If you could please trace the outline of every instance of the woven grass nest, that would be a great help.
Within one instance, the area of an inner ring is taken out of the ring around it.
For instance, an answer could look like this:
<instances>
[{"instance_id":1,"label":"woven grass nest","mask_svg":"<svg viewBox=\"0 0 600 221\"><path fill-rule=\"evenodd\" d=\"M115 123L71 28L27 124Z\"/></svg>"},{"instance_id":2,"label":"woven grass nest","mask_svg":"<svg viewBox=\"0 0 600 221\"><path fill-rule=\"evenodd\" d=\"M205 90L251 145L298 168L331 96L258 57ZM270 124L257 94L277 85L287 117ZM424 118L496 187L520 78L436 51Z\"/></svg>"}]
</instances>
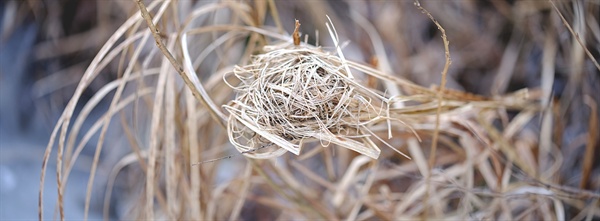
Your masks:
<instances>
[{"instance_id":1,"label":"woven grass nest","mask_svg":"<svg viewBox=\"0 0 600 221\"><path fill-rule=\"evenodd\" d=\"M520 92L497 99L488 99L461 92L441 89L444 93L438 93L439 89L422 87L409 81L386 74L372 67L345 59L340 46L335 29L327 25L336 50L332 52L324 50L320 47L299 43L298 22L293 36L294 44L288 42L263 47L263 53L253 56L249 65L237 66L229 73L224 76L226 84L235 90L236 98L223 106L230 114L227 121L227 129L229 140L238 151L251 158L265 159L280 156L288 151L299 156L304 140L319 140L322 146L327 146L332 143L375 159L379 157L381 151L375 143L373 138L405 157L410 158L378 136L377 132L387 131L388 139L392 138L392 122L399 123L407 131L411 132L420 140L416 130L451 130L452 125L434 123L437 117L447 113L455 116L478 112L478 107L482 108L500 105L506 107L523 105L525 100ZM351 69L368 77L382 81L388 90L397 91L390 94L362 85L354 76ZM240 81L236 86L226 80L232 74ZM405 101L413 101L416 105L406 106ZM400 87L404 91L404 95L399 92ZM443 34L445 42L447 51L447 42ZM446 68L450 64L447 59Z\"/></svg>"},{"instance_id":2,"label":"woven grass nest","mask_svg":"<svg viewBox=\"0 0 600 221\"><path fill-rule=\"evenodd\" d=\"M236 92L236 98L224 108L230 112L227 128L230 140L237 150L254 158L268 158L281 155L287 151L299 155L303 141L316 138L324 146L334 143L373 158L378 158L380 151L371 140L371 133L366 126L380 120L386 112L386 99L382 95L359 84L355 80L344 58L325 51L318 47L303 45L299 46L288 44L265 47L265 53L254 56L250 64L242 67L236 66L232 73L241 81L237 87L229 84Z\"/></svg>"}]
</instances>

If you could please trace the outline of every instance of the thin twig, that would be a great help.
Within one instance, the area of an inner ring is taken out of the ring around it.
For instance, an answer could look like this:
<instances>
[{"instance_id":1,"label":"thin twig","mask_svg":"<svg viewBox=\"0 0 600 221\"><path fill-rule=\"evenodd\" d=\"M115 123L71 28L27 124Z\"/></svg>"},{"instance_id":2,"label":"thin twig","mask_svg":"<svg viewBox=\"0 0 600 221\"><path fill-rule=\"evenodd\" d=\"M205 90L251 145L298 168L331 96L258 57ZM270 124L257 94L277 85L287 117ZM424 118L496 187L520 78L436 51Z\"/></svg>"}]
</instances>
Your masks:
<instances>
[{"instance_id":1,"label":"thin twig","mask_svg":"<svg viewBox=\"0 0 600 221\"><path fill-rule=\"evenodd\" d=\"M295 46L299 46L300 44L301 39L300 38L299 30L300 24L298 20L295 20L295 28L293 34L293 42Z\"/></svg>"},{"instance_id":2,"label":"thin twig","mask_svg":"<svg viewBox=\"0 0 600 221\"><path fill-rule=\"evenodd\" d=\"M443 97L444 92L447 79L447 74L451 61L449 49L449 43L445 30L433 16L424 8L420 4L418 0L415 0L415 4L421 11L427 15L430 19L438 28L442 34L441 36L443 40L446 60L444 67L441 73L441 82L439 88L437 92L438 105L436 113L436 119L435 128L432 140L431 153L430 152L429 165L431 169L435 164L435 155L437 147L437 142L439 135L440 115L442 107Z\"/></svg>"},{"instance_id":3,"label":"thin twig","mask_svg":"<svg viewBox=\"0 0 600 221\"><path fill-rule=\"evenodd\" d=\"M435 24L442 34L441 36L444 44L445 54L446 61L443 69L441 75L441 79L440 86L436 94L437 96L437 106L435 122L435 128L433 134L430 154L429 159L429 170L433 169L435 165L437 146L438 145L440 120L440 116L442 108L443 97L443 93L445 89L446 79L448 70L451 63L449 48L449 42L446 35L445 30L439 23L431 14L430 12L423 8L418 0L415 0L415 6L420 9L423 13L427 15L431 21ZM431 172L427 175L426 196L426 202L424 205L425 209L424 210L423 217L426 221L429 206L427 202L429 198L430 186L430 180Z\"/></svg>"},{"instance_id":4,"label":"thin twig","mask_svg":"<svg viewBox=\"0 0 600 221\"><path fill-rule=\"evenodd\" d=\"M575 32L567 21L559 10L555 4L553 0L548 0L551 4L557 13L560 17L562 21L569 31L575 38L579 44L584 50L586 54L589 58L594 64L596 68L600 71L600 65L585 45L580 38L579 34Z\"/></svg>"},{"instance_id":5,"label":"thin twig","mask_svg":"<svg viewBox=\"0 0 600 221\"><path fill-rule=\"evenodd\" d=\"M135 0L140 10L142 16L145 20L155 40L157 46L183 79L185 83L190 89L195 97L200 100L203 105L210 110L211 117L216 121L225 129L225 122L227 118L218 108L214 103L208 94L202 86L201 82L196 78L199 87L196 87L192 80L189 77L184 70L183 66L175 59L171 53L165 46L161 39L161 35L159 30L153 22L151 17L144 4L141 0Z\"/></svg>"}]
</instances>

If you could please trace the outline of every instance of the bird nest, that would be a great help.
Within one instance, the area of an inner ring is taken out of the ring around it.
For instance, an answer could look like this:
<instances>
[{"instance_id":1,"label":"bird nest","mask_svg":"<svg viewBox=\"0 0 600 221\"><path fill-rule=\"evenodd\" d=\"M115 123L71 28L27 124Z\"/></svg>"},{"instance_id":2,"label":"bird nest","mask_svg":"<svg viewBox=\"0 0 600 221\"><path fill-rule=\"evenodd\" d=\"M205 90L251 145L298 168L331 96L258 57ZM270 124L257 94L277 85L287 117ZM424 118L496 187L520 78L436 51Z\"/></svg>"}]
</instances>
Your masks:
<instances>
[{"instance_id":1,"label":"bird nest","mask_svg":"<svg viewBox=\"0 0 600 221\"><path fill-rule=\"evenodd\" d=\"M304 45L300 46L290 45L265 47L265 53L254 56L250 64L242 67L236 66L232 73L241 82L236 86L228 85L236 91L236 98L223 107L230 113L227 126L229 138L237 150L253 158L268 158L281 155L287 151L299 155L304 140L318 140L325 146L333 143L353 150L376 159L381 152L371 140L374 135L366 126L384 118L388 104L384 96L357 83L343 57L323 50L318 47Z\"/></svg>"}]
</instances>

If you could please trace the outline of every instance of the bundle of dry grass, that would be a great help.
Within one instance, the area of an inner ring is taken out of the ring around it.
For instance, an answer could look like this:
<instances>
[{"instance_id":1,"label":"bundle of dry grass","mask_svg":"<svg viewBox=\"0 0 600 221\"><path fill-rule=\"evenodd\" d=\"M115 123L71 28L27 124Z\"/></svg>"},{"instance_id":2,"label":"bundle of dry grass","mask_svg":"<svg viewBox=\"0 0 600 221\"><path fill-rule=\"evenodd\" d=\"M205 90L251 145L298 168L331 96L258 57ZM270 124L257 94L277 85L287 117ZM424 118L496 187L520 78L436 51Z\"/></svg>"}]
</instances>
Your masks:
<instances>
[{"instance_id":1,"label":"bundle of dry grass","mask_svg":"<svg viewBox=\"0 0 600 221\"><path fill-rule=\"evenodd\" d=\"M280 45L255 57L250 65L235 68L233 72L242 84L232 88L237 92L237 98L225 107L231 114L228 123L229 138L233 145L248 156L256 158L268 158L282 155L286 151L279 151L263 153L254 150L261 146L273 144L297 155L300 153L300 147L305 139L319 139L324 146L333 143L351 149L377 160L380 152L369 137L371 133L366 132L367 126L388 113L384 107L388 107L387 100L379 94L357 83L348 68L340 57L327 53L314 46L290 46ZM364 144L353 140L352 138L363 138Z\"/></svg>"},{"instance_id":2,"label":"bundle of dry grass","mask_svg":"<svg viewBox=\"0 0 600 221\"><path fill-rule=\"evenodd\" d=\"M456 88L455 72L449 69L451 48L444 29L427 13L423 16L419 7L403 8L422 26L433 20L430 28L441 31L442 39L428 43L418 41L411 47L420 53L410 54L403 39L411 39L411 32L391 35L384 30L390 20L366 19L360 12L362 1L349 1L350 13L327 11L327 2L294 3L284 2L276 6L273 1L198 3L192 6L190 1L153 1L149 4L136 1L143 16L133 15L114 34L87 70L74 96L57 124L45 154L48 158L57 140L57 175L59 196L65 193L68 176L79 154L93 135L101 131L92 163L85 210L98 198L93 196L95 171L102 166L99 155L103 147L131 148L131 153L118 158L116 165L104 165L110 169L104 207L107 218L111 202L124 210L115 216L122 218L182 220L249 219L347 219L351 220L437 219L557 219L599 216L597 192L563 186L555 175L563 161L563 156L556 146L542 146L552 141L548 131L538 131L535 123L546 107L547 89L529 88L507 92L507 76L497 75L499 85L488 97L445 88ZM319 40L325 47L298 42L299 36L284 35L279 10L293 11L295 7L306 7L312 13L330 14L338 30L333 30L324 19L303 19L305 26L313 25L319 30L329 29L330 36ZM83 91L100 72L109 68L112 63L120 78L104 86L74 120L73 130L68 130ZM80 138L80 126L91 109L114 89L111 104L104 115ZM402 77L407 72L424 73L428 70L441 83L436 87L423 87ZM457 49L453 57L462 70L479 57ZM351 38L356 26L366 32L342 48L340 35ZM121 135L109 138L109 124L119 118ZM111 201L113 185L121 187L120 201ZM449 36L463 29L452 23L448 29ZM413 60L414 70L396 66ZM433 14L451 17L438 8ZM380 61L365 65L371 56ZM373 7L385 7L375 3L363 3ZM231 160L217 160L223 156L230 156ZM62 216L61 198L57 203ZM393 55L402 58L392 63ZM412 159L402 156L405 151ZM384 43L391 45L387 52ZM128 181L125 177L139 177ZM466 2L461 7L470 8Z\"/></svg>"}]
</instances>

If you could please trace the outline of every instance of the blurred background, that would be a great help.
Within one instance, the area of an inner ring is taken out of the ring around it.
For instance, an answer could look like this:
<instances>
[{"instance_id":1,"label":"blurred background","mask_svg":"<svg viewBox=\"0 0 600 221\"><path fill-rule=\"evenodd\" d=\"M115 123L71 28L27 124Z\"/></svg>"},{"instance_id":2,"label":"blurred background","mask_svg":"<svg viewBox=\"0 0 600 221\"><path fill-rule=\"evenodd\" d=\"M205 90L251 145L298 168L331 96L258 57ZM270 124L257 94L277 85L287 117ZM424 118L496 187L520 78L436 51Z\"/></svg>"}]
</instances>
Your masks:
<instances>
[{"instance_id":1,"label":"blurred background","mask_svg":"<svg viewBox=\"0 0 600 221\"><path fill-rule=\"evenodd\" d=\"M83 73L100 48L108 38L134 8L130 7L122 8L119 2L125 3L128 1L73 1L12 0L0 2L0 167L0 220L31 220L38 219L38 197L40 177L43 155L53 128L72 95ZM73 184L68 188L73 191L65 196L67 211L70 219L82 219L85 196L85 188L89 172L84 165L78 165L71 177ZM55 205L57 199L56 182L54 177L54 182L45 182L45 204ZM56 160L53 154L48 173L55 177ZM98 89L98 85L89 87L83 99L87 99ZM52 219L55 207L46 207L45 219ZM89 218L100 218L97 207ZM115 77L109 74L99 77L109 80ZM84 154L91 155L93 151L86 150Z\"/></svg>"},{"instance_id":2,"label":"blurred background","mask_svg":"<svg viewBox=\"0 0 600 221\"><path fill-rule=\"evenodd\" d=\"M542 114L536 115L528 125L531 137L538 138L542 130L552 130L548 141L531 140L533 146L554 145L559 151L562 162L551 182L559 186L587 190L600 195L600 145L597 126L589 123L598 119L598 103L600 99L600 72L590 58L600 59L600 0L556 0L558 9L579 36L589 53L581 47L548 1L530 0L497 0L491 1L463 0L437 1L421 2L446 29L453 61L448 74L447 87L490 97L513 92L523 88L542 94L542 105L550 109L554 127L543 129ZM38 195L43 157L53 128L73 95L84 73L103 45L128 18L140 12L132 0L7 0L0 3L0 220L30 220L38 218ZM443 45L437 27L408 0L388 1L318 1L275 1L280 21L287 33L292 33L294 18L302 21L301 32L310 35L309 42L316 40L315 29L320 31L320 45L331 45L325 24L327 14L331 17L342 40L350 42L343 50L347 58L364 63L373 63L373 57L387 71L426 87L440 83L439 75L444 65ZM109 175L116 164L133 150L120 124L116 121L109 126L90 202L88 219L101 219L103 212L109 214L109 219L132 218L138 201L136 181L145 179L140 167L127 168L116 182L108 210L104 207L105 193ZM64 200L65 216L70 219L83 219L87 185L99 135L92 134L73 167ZM75 119L86 104L107 84L123 76L121 63L128 62L124 57L107 65L82 93L74 112ZM44 219L57 219L56 146L51 154L44 189ZM174 33L181 22L195 9L204 7L215 1L176 1L179 6L178 14L173 11L162 25L165 33ZM255 19L259 20L261 11L268 11L259 23L269 27L278 25L265 1L234 1L245 5ZM249 220L256 218L277 218L271 207L257 203L243 205L241 218ZM114 92L109 92L88 115L81 130L89 130L108 108ZM218 180L231 180L235 174L222 174L218 171L243 171L238 164L226 160L215 173ZM598 208L598 199L593 197L580 207L567 207L567 218L577 217L586 205ZM221 22L223 14L213 14L201 21L199 26ZM151 57L161 53L151 51L153 44L150 39L144 56ZM152 105L140 105L142 115L130 117L134 119L150 112ZM594 156L594 161L586 166L583 159L587 152ZM252 215L252 210L269 211L264 217ZM129 34L147 28L143 22L138 29L131 29ZM204 63L198 70L216 70ZM383 48L372 45L373 38L377 38ZM200 74L202 79L208 79L211 74ZM386 59L378 57L381 48ZM596 102L585 104L585 97ZM193 49L199 54L203 45ZM396 162L395 157L381 159ZM203 129L207 137L213 132ZM230 146L226 153L235 153ZM582 170L587 167L587 179Z\"/></svg>"}]
</instances>

